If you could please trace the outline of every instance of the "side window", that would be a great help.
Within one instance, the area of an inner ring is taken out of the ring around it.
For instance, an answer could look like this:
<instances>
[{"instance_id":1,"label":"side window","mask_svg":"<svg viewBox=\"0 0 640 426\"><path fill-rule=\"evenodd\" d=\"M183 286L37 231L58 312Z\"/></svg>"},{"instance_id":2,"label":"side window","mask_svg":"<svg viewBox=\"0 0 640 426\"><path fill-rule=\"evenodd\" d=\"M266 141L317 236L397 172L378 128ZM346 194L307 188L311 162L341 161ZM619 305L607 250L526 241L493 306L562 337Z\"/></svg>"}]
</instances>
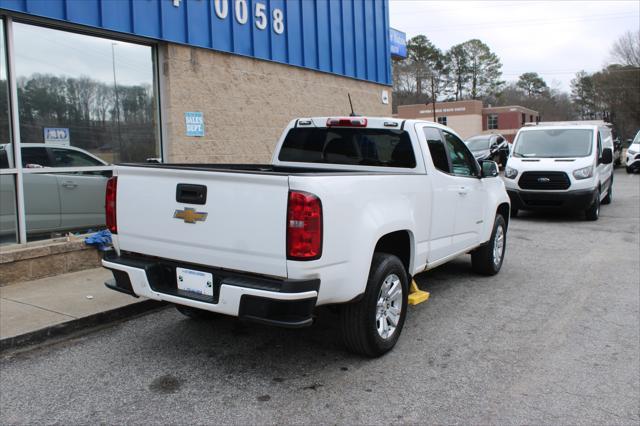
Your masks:
<instances>
[{"instance_id":1,"label":"side window","mask_svg":"<svg viewBox=\"0 0 640 426\"><path fill-rule=\"evenodd\" d=\"M597 142L598 158L601 159L602 157L602 149L603 151L602 142L601 133L599 130L597 133Z\"/></svg>"},{"instance_id":2,"label":"side window","mask_svg":"<svg viewBox=\"0 0 640 426\"><path fill-rule=\"evenodd\" d=\"M439 170L446 173L450 173L450 168L445 147L439 130L432 127L425 127L423 128L429 149L431 157L435 167Z\"/></svg>"},{"instance_id":3,"label":"side window","mask_svg":"<svg viewBox=\"0 0 640 426\"><path fill-rule=\"evenodd\" d=\"M26 168L30 168L51 167L50 160L47 151L45 147L23 147L22 150L22 166Z\"/></svg>"},{"instance_id":4,"label":"side window","mask_svg":"<svg viewBox=\"0 0 640 426\"><path fill-rule=\"evenodd\" d=\"M53 148L51 151L53 155L55 167L79 167L98 166L102 166L103 164L91 157L78 151L57 148Z\"/></svg>"},{"instance_id":5,"label":"side window","mask_svg":"<svg viewBox=\"0 0 640 426\"><path fill-rule=\"evenodd\" d=\"M459 176L477 176L478 172L476 162L469 150L461 140L452 134L445 131L443 132L445 139L452 167L453 174Z\"/></svg>"}]
</instances>

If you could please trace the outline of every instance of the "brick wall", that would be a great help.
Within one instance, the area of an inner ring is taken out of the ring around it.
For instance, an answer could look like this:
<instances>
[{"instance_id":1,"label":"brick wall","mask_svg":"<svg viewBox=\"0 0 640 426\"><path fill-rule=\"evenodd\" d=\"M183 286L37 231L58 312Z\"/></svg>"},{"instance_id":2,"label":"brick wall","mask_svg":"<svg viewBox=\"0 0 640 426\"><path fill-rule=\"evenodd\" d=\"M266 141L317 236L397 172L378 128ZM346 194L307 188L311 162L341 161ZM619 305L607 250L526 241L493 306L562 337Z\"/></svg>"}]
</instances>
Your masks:
<instances>
[{"instance_id":1,"label":"brick wall","mask_svg":"<svg viewBox=\"0 0 640 426\"><path fill-rule=\"evenodd\" d=\"M260 163L269 162L276 143L283 129L291 119L302 116L347 115L350 111L346 93L351 94L356 112L363 115L391 116L391 99L387 105L381 102L382 90L386 90L391 97L391 87L260 60L179 45L169 44L161 47L163 62L159 71L163 74L163 118L166 129L164 141L166 159L171 162L197 162ZM185 132L184 112L204 112L205 137L186 137Z\"/></svg>"}]
</instances>

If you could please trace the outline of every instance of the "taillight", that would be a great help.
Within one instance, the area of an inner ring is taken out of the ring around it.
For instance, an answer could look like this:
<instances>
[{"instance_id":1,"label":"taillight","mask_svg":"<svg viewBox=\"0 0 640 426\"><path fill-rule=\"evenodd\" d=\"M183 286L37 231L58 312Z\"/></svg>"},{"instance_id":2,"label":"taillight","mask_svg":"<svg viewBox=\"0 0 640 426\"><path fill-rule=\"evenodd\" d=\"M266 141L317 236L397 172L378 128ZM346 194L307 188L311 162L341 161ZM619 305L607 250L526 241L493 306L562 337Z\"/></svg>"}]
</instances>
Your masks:
<instances>
[{"instance_id":1,"label":"taillight","mask_svg":"<svg viewBox=\"0 0 640 426\"><path fill-rule=\"evenodd\" d=\"M309 193L296 191L289 191L287 222L287 258L293 260L313 260L321 257L322 247L322 208L320 199L314 195Z\"/></svg>"},{"instance_id":2,"label":"taillight","mask_svg":"<svg viewBox=\"0 0 640 426\"><path fill-rule=\"evenodd\" d=\"M116 176L110 178L107 182L106 186L105 199L105 207L106 225L109 230L112 234L117 234L116 209L117 180Z\"/></svg>"},{"instance_id":3,"label":"taillight","mask_svg":"<svg viewBox=\"0 0 640 426\"><path fill-rule=\"evenodd\" d=\"M362 117L349 117L347 118L331 118L327 119L326 127L367 127L367 119Z\"/></svg>"}]
</instances>

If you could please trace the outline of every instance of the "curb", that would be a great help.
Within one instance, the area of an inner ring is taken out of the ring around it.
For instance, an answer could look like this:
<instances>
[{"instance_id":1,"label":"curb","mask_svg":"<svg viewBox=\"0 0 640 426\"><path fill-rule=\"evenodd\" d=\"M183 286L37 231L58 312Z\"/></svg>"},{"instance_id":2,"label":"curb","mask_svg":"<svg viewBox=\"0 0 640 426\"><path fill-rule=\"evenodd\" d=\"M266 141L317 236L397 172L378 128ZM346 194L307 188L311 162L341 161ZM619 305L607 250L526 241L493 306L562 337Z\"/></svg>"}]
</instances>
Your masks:
<instances>
[{"instance_id":1,"label":"curb","mask_svg":"<svg viewBox=\"0 0 640 426\"><path fill-rule=\"evenodd\" d=\"M51 339L65 336L84 329L99 325L103 325L125 319L154 310L156 310L167 305L167 303L153 300L146 300L135 303L110 310L75 319L16 336L0 339L0 353L10 350L41 343Z\"/></svg>"}]
</instances>

